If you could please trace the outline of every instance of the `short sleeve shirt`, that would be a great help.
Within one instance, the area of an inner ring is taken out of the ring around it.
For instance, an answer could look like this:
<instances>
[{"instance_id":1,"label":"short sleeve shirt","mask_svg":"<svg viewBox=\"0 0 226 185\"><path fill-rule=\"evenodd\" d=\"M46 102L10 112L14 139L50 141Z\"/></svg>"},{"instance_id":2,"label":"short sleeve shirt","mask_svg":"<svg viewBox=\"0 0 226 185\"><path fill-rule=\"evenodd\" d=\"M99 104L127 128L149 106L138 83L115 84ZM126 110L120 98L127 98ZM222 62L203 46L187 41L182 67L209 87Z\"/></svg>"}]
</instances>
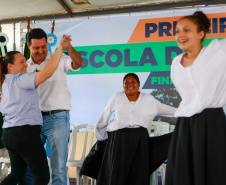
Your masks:
<instances>
[{"instance_id":1,"label":"short sleeve shirt","mask_svg":"<svg viewBox=\"0 0 226 185\"><path fill-rule=\"evenodd\" d=\"M43 83L39 85L37 89L39 96L39 104L41 111L48 111L62 109L67 110L71 110L71 96L67 83L67 72L72 72L80 70L78 69L74 70L71 65L72 60L71 60L70 56L67 55L63 53L58 66L56 70L52 76ZM52 57L53 53L49 52L45 60L39 65L34 63L31 57L29 60L28 58L27 63L28 65L27 72L33 72L42 70L48 62Z\"/></svg>"},{"instance_id":2,"label":"short sleeve shirt","mask_svg":"<svg viewBox=\"0 0 226 185\"><path fill-rule=\"evenodd\" d=\"M39 101L38 94L35 87L35 82L34 84L36 72L33 73L29 73L7 74L4 81L2 88L2 100L0 104L0 109L4 117L4 121L3 128L7 128L11 127L27 125L42 125L43 122L41 112L39 108Z\"/></svg>"}]
</instances>

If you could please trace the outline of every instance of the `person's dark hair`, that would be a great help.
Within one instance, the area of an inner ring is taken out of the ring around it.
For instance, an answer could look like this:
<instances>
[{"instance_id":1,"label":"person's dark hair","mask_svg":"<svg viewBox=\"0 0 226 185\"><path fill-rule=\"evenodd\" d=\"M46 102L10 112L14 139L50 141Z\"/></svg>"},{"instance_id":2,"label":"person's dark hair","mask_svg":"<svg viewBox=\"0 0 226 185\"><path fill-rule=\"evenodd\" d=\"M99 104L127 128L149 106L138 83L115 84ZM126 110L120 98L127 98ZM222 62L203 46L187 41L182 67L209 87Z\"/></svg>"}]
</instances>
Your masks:
<instances>
[{"instance_id":1,"label":"person's dark hair","mask_svg":"<svg viewBox=\"0 0 226 185\"><path fill-rule=\"evenodd\" d=\"M139 84L140 82L139 77L134 73L129 73L125 75L123 79L123 84L124 82L127 77L131 76L136 79Z\"/></svg>"},{"instance_id":2,"label":"person's dark hair","mask_svg":"<svg viewBox=\"0 0 226 185\"><path fill-rule=\"evenodd\" d=\"M204 35L203 39L201 41L202 43L204 39L207 32L209 31L210 27L210 22L206 15L201 11L196 11L193 15L185 16L180 19L180 20L184 19L188 19L190 20L197 25L198 29L198 32L203 31L204 31L205 34Z\"/></svg>"},{"instance_id":3,"label":"person's dark hair","mask_svg":"<svg viewBox=\"0 0 226 185\"><path fill-rule=\"evenodd\" d=\"M31 29L28 33L27 36L27 40L30 45L31 45L31 39L40 39L45 38L47 42L47 33L46 35L45 31L40 28L33 28L35 29Z\"/></svg>"},{"instance_id":4,"label":"person's dark hair","mask_svg":"<svg viewBox=\"0 0 226 185\"><path fill-rule=\"evenodd\" d=\"M5 78L5 76L8 72L8 63L14 64L15 58L15 54L20 53L19 51L11 51L7 53L5 57L0 57L0 88L1 88Z\"/></svg>"}]
</instances>

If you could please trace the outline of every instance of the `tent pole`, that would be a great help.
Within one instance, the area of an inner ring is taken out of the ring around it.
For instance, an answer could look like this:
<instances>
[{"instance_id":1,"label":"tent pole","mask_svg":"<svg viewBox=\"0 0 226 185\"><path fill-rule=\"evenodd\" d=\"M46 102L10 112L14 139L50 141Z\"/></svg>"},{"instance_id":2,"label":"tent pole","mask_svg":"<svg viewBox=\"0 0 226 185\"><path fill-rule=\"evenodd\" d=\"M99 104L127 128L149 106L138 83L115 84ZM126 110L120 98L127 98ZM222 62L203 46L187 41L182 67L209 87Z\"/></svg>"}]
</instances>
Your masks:
<instances>
[{"instance_id":1,"label":"tent pole","mask_svg":"<svg viewBox=\"0 0 226 185\"><path fill-rule=\"evenodd\" d=\"M16 47L15 38L15 30L16 28L15 27L16 23L14 23L14 37L13 50L16 51Z\"/></svg>"}]
</instances>

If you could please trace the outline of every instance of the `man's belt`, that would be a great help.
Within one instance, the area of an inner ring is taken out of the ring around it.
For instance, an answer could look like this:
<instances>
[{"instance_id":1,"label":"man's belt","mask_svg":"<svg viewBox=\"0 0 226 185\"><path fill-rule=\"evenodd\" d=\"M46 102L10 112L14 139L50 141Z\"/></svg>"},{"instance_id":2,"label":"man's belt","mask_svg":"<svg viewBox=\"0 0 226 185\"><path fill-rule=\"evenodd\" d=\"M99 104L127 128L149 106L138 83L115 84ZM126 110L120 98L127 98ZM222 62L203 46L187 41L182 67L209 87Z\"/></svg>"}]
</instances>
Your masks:
<instances>
[{"instance_id":1,"label":"man's belt","mask_svg":"<svg viewBox=\"0 0 226 185\"><path fill-rule=\"evenodd\" d=\"M41 114L42 112L42 116L49 115L50 115L64 111L67 111L65 110L53 110L51 111L43 112L42 110Z\"/></svg>"}]
</instances>

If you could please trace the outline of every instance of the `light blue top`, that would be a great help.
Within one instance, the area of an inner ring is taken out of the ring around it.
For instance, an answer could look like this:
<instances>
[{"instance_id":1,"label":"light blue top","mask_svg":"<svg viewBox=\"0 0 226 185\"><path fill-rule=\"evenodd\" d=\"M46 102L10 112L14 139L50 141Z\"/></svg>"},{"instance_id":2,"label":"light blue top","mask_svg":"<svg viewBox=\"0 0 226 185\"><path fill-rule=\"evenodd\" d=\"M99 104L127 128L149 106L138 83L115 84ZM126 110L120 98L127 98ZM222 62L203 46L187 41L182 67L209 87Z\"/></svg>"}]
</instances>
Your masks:
<instances>
[{"instance_id":1,"label":"light blue top","mask_svg":"<svg viewBox=\"0 0 226 185\"><path fill-rule=\"evenodd\" d=\"M34 73L30 73L6 74L4 82L2 88L1 97L2 95L2 100L0 104L0 110L2 113L4 117L4 121L3 128L6 128L27 125L42 125L43 122L41 112L39 108L39 101L38 94L35 87L35 84L34 84L36 72L32 72Z\"/></svg>"}]
</instances>

